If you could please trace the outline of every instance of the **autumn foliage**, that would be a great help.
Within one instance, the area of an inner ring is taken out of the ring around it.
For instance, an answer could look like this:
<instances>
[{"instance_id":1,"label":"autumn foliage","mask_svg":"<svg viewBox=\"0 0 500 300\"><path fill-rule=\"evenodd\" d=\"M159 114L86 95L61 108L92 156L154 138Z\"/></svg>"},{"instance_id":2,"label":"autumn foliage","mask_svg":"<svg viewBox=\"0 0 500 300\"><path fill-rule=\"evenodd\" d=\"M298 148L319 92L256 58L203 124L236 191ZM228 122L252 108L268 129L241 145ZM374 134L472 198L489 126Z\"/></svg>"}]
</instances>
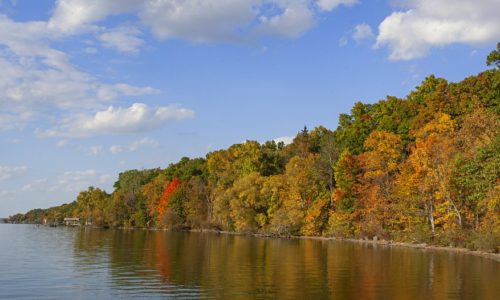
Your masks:
<instances>
[{"instance_id":1,"label":"autumn foliage","mask_svg":"<svg viewBox=\"0 0 500 300\"><path fill-rule=\"evenodd\" d=\"M157 210L160 217L164 216L169 206L169 202L171 198L181 185L182 181L178 178L175 178L170 181L166 181L165 183L164 190L161 196L157 205Z\"/></svg>"},{"instance_id":2,"label":"autumn foliage","mask_svg":"<svg viewBox=\"0 0 500 300\"><path fill-rule=\"evenodd\" d=\"M389 97L372 104L355 103L350 112L339 115L338 127L333 131L321 126L311 130L304 127L290 144L248 141L206 154L205 158L185 158L163 169L131 170L120 173L112 195L92 188L80 194L75 203L46 210L34 210L25 215L15 215L13 221L40 220L47 216L55 218L70 214L93 219L104 226L117 227L140 227L209 228L232 231L287 235L315 235L386 239L467 247L491 251L500 251L500 71L494 62L500 48L491 59L495 68L467 78L458 83L449 83L445 79L429 76L405 98Z\"/></svg>"}]
</instances>

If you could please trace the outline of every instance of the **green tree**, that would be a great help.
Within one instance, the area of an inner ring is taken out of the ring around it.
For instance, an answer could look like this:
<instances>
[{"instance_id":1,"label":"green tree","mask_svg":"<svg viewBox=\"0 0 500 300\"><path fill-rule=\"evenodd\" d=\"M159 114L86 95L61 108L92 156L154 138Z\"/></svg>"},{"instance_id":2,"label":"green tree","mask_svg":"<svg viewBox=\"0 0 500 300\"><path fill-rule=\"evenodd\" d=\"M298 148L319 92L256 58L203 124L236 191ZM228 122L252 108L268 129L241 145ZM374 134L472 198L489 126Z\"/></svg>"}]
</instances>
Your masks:
<instances>
[{"instance_id":1,"label":"green tree","mask_svg":"<svg viewBox=\"0 0 500 300\"><path fill-rule=\"evenodd\" d=\"M491 52L487 57L486 62L488 66L495 65L498 69L500 66L500 41L497 45L497 49Z\"/></svg>"},{"instance_id":2,"label":"green tree","mask_svg":"<svg viewBox=\"0 0 500 300\"><path fill-rule=\"evenodd\" d=\"M106 192L98 188L90 187L85 191L80 192L77 198L77 207L80 212L80 216L98 226L104 226L107 222L106 223L105 210L107 205L110 197Z\"/></svg>"}]
</instances>

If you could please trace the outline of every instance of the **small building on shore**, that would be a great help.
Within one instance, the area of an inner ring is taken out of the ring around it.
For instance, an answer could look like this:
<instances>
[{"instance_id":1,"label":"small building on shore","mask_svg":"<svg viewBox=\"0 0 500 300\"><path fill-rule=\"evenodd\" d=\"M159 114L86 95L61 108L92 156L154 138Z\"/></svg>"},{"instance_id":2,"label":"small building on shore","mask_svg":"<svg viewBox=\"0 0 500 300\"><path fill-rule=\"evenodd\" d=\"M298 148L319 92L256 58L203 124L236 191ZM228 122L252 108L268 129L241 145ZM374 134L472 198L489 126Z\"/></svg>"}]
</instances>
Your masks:
<instances>
[{"instance_id":1,"label":"small building on shore","mask_svg":"<svg viewBox=\"0 0 500 300\"><path fill-rule=\"evenodd\" d=\"M64 218L64 220L63 222L65 226L80 226L80 219L78 218Z\"/></svg>"}]
</instances>

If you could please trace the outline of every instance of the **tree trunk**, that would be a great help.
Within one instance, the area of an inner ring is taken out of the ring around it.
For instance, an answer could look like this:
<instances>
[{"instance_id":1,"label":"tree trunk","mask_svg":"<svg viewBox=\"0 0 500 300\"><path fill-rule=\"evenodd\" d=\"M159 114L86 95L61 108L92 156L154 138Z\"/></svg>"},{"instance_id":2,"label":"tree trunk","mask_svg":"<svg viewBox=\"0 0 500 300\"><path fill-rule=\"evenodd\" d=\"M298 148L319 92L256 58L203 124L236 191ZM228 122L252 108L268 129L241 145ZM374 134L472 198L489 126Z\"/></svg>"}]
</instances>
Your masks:
<instances>
[{"instance_id":1,"label":"tree trunk","mask_svg":"<svg viewBox=\"0 0 500 300\"><path fill-rule=\"evenodd\" d=\"M431 202L429 205L428 203L428 208L429 216L428 214L430 225L431 223L432 232L434 236L435 233L435 226L433 213L434 211L433 205Z\"/></svg>"}]
</instances>

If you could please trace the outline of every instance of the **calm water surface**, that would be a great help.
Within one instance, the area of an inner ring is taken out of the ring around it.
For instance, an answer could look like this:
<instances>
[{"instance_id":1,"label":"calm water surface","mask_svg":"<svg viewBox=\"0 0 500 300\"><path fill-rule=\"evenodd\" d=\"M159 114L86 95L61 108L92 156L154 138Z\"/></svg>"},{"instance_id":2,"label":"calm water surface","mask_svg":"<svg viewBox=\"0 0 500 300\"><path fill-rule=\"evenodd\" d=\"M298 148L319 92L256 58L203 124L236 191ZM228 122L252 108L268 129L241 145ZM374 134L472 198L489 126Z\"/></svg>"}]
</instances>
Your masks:
<instances>
[{"instance_id":1,"label":"calm water surface","mask_svg":"<svg viewBox=\"0 0 500 300\"><path fill-rule=\"evenodd\" d=\"M102 230L79 228L49 228L30 225L2 225L0 227L0 299L167 299L171 298L192 299L426 299L500 299L500 263L492 260L461 254L330 241L269 239L201 233L181 233L148 231Z\"/></svg>"}]
</instances>

